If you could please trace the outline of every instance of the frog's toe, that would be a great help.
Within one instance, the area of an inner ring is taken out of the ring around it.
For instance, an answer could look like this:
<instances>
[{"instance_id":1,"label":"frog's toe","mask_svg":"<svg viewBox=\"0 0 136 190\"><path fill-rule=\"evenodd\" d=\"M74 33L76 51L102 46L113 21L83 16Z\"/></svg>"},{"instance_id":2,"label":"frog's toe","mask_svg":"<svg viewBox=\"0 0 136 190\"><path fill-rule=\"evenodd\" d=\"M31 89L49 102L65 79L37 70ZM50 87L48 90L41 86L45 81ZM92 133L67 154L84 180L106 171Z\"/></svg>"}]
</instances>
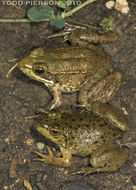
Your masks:
<instances>
[{"instance_id":1,"label":"frog's toe","mask_svg":"<svg viewBox=\"0 0 136 190\"><path fill-rule=\"evenodd\" d=\"M87 105L83 104L75 104L74 106L79 109L80 109L80 113L81 113L85 111L90 112L91 108L91 104L85 104Z\"/></svg>"},{"instance_id":2,"label":"frog's toe","mask_svg":"<svg viewBox=\"0 0 136 190\"><path fill-rule=\"evenodd\" d=\"M35 154L44 159L44 158L47 156L41 153L36 151L34 151L34 152ZM37 160L37 159L38 158L34 159ZM40 159L41 160L39 157L38 160Z\"/></svg>"},{"instance_id":3,"label":"frog's toe","mask_svg":"<svg viewBox=\"0 0 136 190\"><path fill-rule=\"evenodd\" d=\"M41 108L37 108L36 110L36 114L47 113L48 113L48 109L44 110L46 109Z\"/></svg>"},{"instance_id":4,"label":"frog's toe","mask_svg":"<svg viewBox=\"0 0 136 190\"><path fill-rule=\"evenodd\" d=\"M76 172L72 173L72 175L83 174L83 176L89 175L90 173L99 172L99 169L95 168L87 167L86 168L82 168L82 169Z\"/></svg>"},{"instance_id":5,"label":"frog's toe","mask_svg":"<svg viewBox=\"0 0 136 190\"><path fill-rule=\"evenodd\" d=\"M48 146L46 146L48 150L49 156L53 156L53 152L51 150Z\"/></svg>"}]
</instances>

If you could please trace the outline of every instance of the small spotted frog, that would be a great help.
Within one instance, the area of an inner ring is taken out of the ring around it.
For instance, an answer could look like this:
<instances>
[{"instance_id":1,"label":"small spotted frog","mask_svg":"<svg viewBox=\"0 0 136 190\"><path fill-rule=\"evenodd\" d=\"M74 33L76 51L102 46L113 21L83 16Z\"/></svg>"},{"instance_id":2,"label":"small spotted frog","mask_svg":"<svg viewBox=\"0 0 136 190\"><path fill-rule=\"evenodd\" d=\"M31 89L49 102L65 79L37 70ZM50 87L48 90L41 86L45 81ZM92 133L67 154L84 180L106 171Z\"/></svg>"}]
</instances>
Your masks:
<instances>
[{"instance_id":1,"label":"small spotted frog","mask_svg":"<svg viewBox=\"0 0 136 190\"><path fill-rule=\"evenodd\" d=\"M43 115L39 116L35 123L35 126L38 132L39 132L48 139L58 145L60 149L60 152L57 157L53 155L53 153L49 147L48 148L49 155L45 155L39 152L35 152L40 158L35 159L42 161L46 163L52 164L64 167L70 167L72 160L72 155L87 156L91 155L90 160L91 167L84 168L74 174L84 174L86 175L93 172L114 172L124 164L128 158L128 148L121 148L117 145L113 143L113 139L114 140L122 136L121 130L127 130L124 128L111 127L103 119L88 112L82 113L83 114L77 113L75 114L70 111L71 110L65 111L59 109L54 111L55 110L48 111ZM120 119L122 122L123 120L122 116L116 114L116 117L113 112L109 114L116 120ZM97 107L101 106L98 102L93 105L93 109L96 110L96 106ZM112 110L112 108L108 108L107 112L108 114L108 110ZM106 106L104 109L107 110Z\"/></svg>"},{"instance_id":2,"label":"small spotted frog","mask_svg":"<svg viewBox=\"0 0 136 190\"><path fill-rule=\"evenodd\" d=\"M49 109L54 109L61 106L62 100L62 92L67 93L73 93L78 91L78 102L83 106L87 108L94 102L98 100L103 103L109 102L120 88L122 75L120 72L113 73L112 70L111 62L104 52L97 48L94 44L108 42L112 42L117 40L117 36L113 32L108 32L104 34L95 31L89 30L91 29L85 31L80 29L73 31L69 37L69 39L74 46L53 49L51 48L38 48L34 50L27 56L22 59L18 64L18 68L24 73L31 78L44 83L50 90L54 97ZM78 47L81 45L83 47Z\"/></svg>"}]
</instances>

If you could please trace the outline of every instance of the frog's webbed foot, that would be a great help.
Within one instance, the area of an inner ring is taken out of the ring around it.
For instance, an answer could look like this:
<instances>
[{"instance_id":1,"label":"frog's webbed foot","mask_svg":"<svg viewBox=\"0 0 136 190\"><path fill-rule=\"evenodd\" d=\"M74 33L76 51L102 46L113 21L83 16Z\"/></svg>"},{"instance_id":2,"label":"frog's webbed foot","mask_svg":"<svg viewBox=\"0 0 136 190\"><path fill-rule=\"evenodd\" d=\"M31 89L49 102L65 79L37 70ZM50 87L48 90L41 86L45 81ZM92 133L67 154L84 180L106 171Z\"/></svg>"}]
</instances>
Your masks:
<instances>
[{"instance_id":1,"label":"frog's webbed foot","mask_svg":"<svg viewBox=\"0 0 136 190\"><path fill-rule=\"evenodd\" d=\"M36 110L36 114L38 115L42 113L46 113L44 114L48 113L48 109L38 108Z\"/></svg>"},{"instance_id":2,"label":"frog's webbed foot","mask_svg":"<svg viewBox=\"0 0 136 190\"><path fill-rule=\"evenodd\" d=\"M53 157L53 153L49 147L47 146L48 151L48 155L43 154L39 152L35 151L33 152L36 154L40 157L42 158L36 158L33 160L39 160L40 161L47 162L48 164L48 160L52 158Z\"/></svg>"},{"instance_id":3,"label":"frog's webbed foot","mask_svg":"<svg viewBox=\"0 0 136 190\"><path fill-rule=\"evenodd\" d=\"M89 167L83 168L80 170L74 173L72 173L72 175L83 174L83 176L89 175L89 174L97 172L97 173L102 172L114 172L119 168L111 169L111 167L107 167L109 166L105 167L101 167L95 168Z\"/></svg>"},{"instance_id":4,"label":"frog's webbed foot","mask_svg":"<svg viewBox=\"0 0 136 190\"><path fill-rule=\"evenodd\" d=\"M86 111L90 111L91 109L91 104L76 104L75 107L83 109L81 111L81 112L84 111L82 112Z\"/></svg>"},{"instance_id":5,"label":"frog's webbed foot","mask_svg":"<svg viewBox=\"0 0 136 190\"><path fill-rule=\"evenodd\" d=\"M102 168L98 168L86 167L87 168L83 168L80 170L71 174L71 175L75 175L82 174L84 176L91 174L89 173L100 172Z\"/></svg>"},{"instance_id":6,"label":"frog's webbed foot","mask_svg":"<svg viewBox=\"0 0 136 190\"><path fill-rule=\"evenodd\" d=\"M65 167L69 167L71 164L72 155L71 152L70 153L67 149L61 148L60 147L61 154L58 154L58 157L55 157L53 154L53 153L47 145L47 147L49 155L45 155L39 152L35 151L34 153L36 154L40 157L42 158L36 158L35 160L43 161L43 162L51 164L60 166ZM62 154L62 158L61 156Z\"/></svg>"}]
</instances>

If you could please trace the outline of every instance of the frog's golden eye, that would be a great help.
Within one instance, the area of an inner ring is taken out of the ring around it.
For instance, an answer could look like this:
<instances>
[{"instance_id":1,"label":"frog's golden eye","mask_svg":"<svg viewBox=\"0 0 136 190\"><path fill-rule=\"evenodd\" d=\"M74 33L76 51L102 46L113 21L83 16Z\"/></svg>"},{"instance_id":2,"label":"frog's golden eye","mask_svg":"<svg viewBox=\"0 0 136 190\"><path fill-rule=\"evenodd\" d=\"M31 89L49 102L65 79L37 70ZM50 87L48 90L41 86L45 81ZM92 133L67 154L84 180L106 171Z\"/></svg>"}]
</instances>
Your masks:
<instances>
[{"instance_id":1,"label":"frog's golden eye","mask_svg":"<svg viewBox=\"0 0 136 190\"><path fill-rule=\"evenodd\" d=\"M40 66L35 66L34 68L34 72L38 75L44 74L45 70L44 67Z\"/></svg>"}]
</instances>

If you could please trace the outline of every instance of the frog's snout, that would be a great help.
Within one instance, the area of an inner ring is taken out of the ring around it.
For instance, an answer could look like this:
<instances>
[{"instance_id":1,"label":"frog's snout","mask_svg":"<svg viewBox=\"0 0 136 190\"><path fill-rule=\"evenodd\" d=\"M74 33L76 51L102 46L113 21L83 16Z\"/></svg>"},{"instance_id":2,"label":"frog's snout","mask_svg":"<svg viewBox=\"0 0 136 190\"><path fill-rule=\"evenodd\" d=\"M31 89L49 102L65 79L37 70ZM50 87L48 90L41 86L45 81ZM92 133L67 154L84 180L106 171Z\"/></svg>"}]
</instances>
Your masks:
<instances>
[{"instance_id":1,"label":"frog's snout","mask_svg":"<svg viewBox=\"0 0 136 190\"><path fill-rule=\"evenodd\" d=\"M18 68L21 70L32 70L32 65L28 64L27 63L25 60L21 60L18 64Z\"/></svg>"}]
</instances>

